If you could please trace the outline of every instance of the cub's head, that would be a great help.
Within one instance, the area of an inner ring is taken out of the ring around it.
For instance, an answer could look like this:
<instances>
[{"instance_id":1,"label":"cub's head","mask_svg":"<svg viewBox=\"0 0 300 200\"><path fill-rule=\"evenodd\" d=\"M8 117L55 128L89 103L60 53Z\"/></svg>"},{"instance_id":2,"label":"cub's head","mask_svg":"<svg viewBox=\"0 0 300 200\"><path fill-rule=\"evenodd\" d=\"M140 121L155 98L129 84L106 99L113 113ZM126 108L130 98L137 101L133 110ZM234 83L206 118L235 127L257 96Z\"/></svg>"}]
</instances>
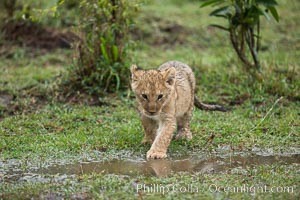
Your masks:
<instances>
[{"instance_id":1,"label":"cub's head","mask_svg":"<svg viewBox=\"0 0 300 200\"><path fill-rule=\"evenodd\" d=\"M159 114L161 110L164 105L169 99L171 94L174 89L175 81L176 69L173 67L163 70L144 70L138 69L136 65L131 65L131 76L132 80L131 85L132 89L136 96L138 102L142 108L143 114L150 116L154 116Z\"/></svg>"}]
</instances>

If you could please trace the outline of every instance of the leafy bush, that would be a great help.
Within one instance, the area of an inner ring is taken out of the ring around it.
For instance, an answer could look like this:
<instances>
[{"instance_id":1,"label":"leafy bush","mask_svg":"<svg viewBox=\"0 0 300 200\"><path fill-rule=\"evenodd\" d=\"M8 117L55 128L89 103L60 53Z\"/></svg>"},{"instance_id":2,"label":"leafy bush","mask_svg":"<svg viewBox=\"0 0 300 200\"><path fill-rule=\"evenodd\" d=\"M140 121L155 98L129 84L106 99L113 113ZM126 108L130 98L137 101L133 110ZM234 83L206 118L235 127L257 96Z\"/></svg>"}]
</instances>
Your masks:
<instances>
[{"instance_id":1,"label":"leafy bush","mask_svg":"<svg viewBox=\"0 0 300 200\"><path fill-rule=\"evenodd\" d=\"M260 67L260 63L259 59L258 54L260 47L260 41L261 37L260 32L260 16L264 16L268 19L270 18L269 13L274 17L276 21L279 21L279 16L275 7L278 3L274 0L203 0L201 7L210 6L218 6L218 8L211 12L209 16L214 16L224 18L228 21L228 27L223 26L214 24L212 26L216 27L229 32L231 42L235 51L240 59L245 65L247 71L251 72L255 72L259 71Z\"/></svg>"},{"instance_id":2,"label":"leafy bush","mask_svg":"<svg viewBox=\"0 0 300 200\"><path fill-rule=\"evenodd\" d=\"M129 81L129 66L127 56L128 49L131 41L128 39L129 30L133 23L133 17L134 17L139 5L137 1L115 0L82 0L79 5L81 10L80 14L80 24L78 28L78 32L81 36L82 40L76 45L78 59L76 64L71 70L69 80L71 84L80 90L82 89L91 94L98 93L102 91L107 92L114 92L127 86Z\"/></svg>"}]
</instances>

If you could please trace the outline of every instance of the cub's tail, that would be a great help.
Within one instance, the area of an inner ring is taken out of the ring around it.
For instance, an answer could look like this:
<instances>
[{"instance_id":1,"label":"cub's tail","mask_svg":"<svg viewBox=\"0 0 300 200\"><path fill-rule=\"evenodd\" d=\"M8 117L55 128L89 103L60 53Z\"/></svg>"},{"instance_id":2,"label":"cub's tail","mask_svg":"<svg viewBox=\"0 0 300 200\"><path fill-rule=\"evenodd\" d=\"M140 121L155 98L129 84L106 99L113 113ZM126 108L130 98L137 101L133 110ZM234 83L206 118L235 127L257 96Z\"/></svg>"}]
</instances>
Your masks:
<instances>
[{"instance_id":1,"label":"cub's tail","mask_svg":"<svg viewBox=\"0 0 300 200\"><path fill-rule=\"evenodd\" d=\"M202 102L195 96L194 99L194 105L198 108L202 110L212 111L216 111L227 112L228 110L222 106L220 105L206 104Z\"/></svg>"}]
</instances>

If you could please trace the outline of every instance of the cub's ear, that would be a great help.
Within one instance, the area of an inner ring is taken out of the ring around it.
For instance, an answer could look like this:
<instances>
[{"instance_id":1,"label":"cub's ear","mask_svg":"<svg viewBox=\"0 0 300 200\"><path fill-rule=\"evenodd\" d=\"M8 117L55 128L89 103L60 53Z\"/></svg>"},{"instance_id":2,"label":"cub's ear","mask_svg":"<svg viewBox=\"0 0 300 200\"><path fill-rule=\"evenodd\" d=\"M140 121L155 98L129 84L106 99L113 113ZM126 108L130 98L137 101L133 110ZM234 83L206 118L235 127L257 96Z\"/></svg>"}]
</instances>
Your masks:
<instances>
[{"instance_id":1,"label":"cub's ear","mask_svg":"<svg viewBox=\"0 0 300 200\"><path fill-rule=\"evenodd\" d=\"M177 70L173 67L171 67L162 72L163 74L163 76L167 84L172 85L175 83L176 71Z\"/></svg>"},{"instance_id":2,"label":"cub's ear","mask_svg":"<svg viewBox=\"0 0 300 200\"><path fill-rule=\"evenodd\" d=\"M134 74L135 70L136 72L138 68L136 64L132 64L130 68L131 73Z\"/></svg>"},{"instance_id":3,"label":"cub's ear","mask_svg":"<svg viewBox=\"0 0 300 200\"><path fill-rule=\"evenodd\" d=\"M138 68L136 64L132 64L130 68L132 81L137 81L138 74L137 73Z\"/></svg>"}]
</instances>

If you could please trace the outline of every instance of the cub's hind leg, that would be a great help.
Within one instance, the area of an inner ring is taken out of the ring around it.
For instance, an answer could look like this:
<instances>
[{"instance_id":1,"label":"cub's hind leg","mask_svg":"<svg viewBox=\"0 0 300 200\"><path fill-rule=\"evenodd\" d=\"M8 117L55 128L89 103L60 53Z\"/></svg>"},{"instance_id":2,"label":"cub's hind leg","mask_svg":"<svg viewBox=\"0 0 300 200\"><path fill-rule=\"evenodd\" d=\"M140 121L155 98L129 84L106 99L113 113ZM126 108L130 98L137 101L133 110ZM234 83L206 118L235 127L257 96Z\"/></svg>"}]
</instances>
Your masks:
<instances>
[{"instance_id":1,"label":"cub's hind leg","mask_svg":"<svg viewBox=\"0 0 300 200\"><path fill-rule=\"evenodd\" d=\"M192 132L190 130L190 122L192 115L193 107L191 107L189 111L182 116L177 118L177 133L175 137L177 139L185 139L189 140L192 139Z\"/></svg>"},{"instance_id":2,"label":"cub's hind leg","mask_svg":"<svg viewBox=\"0 0 300 200\"><path fill-rule=\"evenodd\" d=\"M154 120L145 116L142 116L141 119L145 134L143 139L141 143L144 144L152 144L156 136L156 134L158 127L158 123Z\"/></svg>"}]
</instances>

